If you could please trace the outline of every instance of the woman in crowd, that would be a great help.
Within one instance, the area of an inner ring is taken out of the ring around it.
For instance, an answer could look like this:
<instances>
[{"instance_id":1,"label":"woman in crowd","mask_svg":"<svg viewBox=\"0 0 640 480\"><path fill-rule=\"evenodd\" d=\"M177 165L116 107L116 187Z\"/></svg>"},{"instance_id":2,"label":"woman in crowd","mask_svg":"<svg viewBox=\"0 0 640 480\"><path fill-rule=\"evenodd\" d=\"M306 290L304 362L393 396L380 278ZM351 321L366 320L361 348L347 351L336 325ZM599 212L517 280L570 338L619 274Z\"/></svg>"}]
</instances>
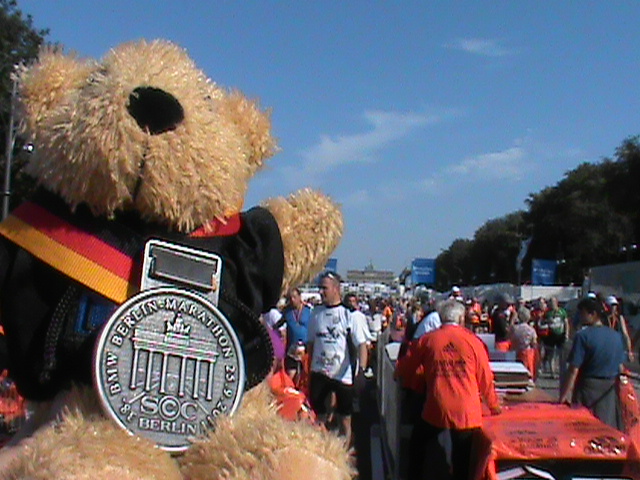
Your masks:
<instances>
[{"instance_id":1,"label":"woman in crowd","mask_svg":"<svg viewBox=\"0 0 640 480\"><path fill-rule=\"evenodd\" d=\"M526 308L522 308L518 310L516 322L510 332L511 347L516 353L517 359L525 365L529 371L534 381L537 376L536 359L537 361L537 335L535 330L529 323L531 316L530 311Z\"/></svg>"},{"instance_id":2,"label":"woman in crowd","mask_svg":"<svg viewBox=\"0 0 640 480\"><path fill-rule=\"evenodd\" d=\"M609 311L608 320L609 327L615 330L622 336L627 352L627 358L631 363L635 358L626 320L622 314L622 308L617 298L613 295L606 298L606 305Z\"/></svg>"},{"instance_id":3,"label":"woman in crowd","mask_svg":"<svg viewBox=\"0 0 640 480\"><path fill-rule=\"evenodd\" d=\"M557 298L553 297L550 300L550 304L543 321L544 325L548 330L546 336L543 337L544 349L543 363L547 372L551 374L552 378L559 378L561 362L561 354L563 347L569 336L569 322L567 313L559 304Z\"/></svg>"},{"instance_id":4,"label":"woman in crowd","mask_svg":"<svg viewBox=\"0 0 640 480\"><path fill-rule=\"evenodd\" d=\"M622 428L616 389L616 380L622 368L622 364L625 358L625 351L621 336L603 323L604 315L601 303L593 299L585 298L578 305L578 310L582 324L586 327L577 332L574 338L572 348L568 358L569 367L568 376L561 393L559 402L568 404L575 403L586 407L598 418L605 423L617 429Z\"/></svg>"}]
</instances>

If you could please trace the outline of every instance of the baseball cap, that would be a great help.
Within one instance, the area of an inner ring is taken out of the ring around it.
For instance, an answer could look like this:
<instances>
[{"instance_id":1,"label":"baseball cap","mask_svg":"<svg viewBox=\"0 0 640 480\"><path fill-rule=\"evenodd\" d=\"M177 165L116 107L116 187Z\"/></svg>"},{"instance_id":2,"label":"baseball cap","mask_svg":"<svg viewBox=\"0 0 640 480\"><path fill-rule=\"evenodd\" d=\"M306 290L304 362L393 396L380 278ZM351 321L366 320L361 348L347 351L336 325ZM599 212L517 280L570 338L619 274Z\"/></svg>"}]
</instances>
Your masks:
<instances>
[{"instance_id":1,"label":"baseball cap","mask_svg":"<svg viewBox=\"0 0 640 480\"><path fill-rule=\"evenodd\" d=\"M616 297L612 295L606 298L606 304L609 305L616 305L619 303Z\"/></svg>"},{"instance_id":2,"label":"baseball cap","mask_svg":"<svg viewBox=\"0 0 640 480\"><path fill-rule=\"evenodd\" d=\"M596 299L597 297L595 293L593 292L588 292L587 297L592 299Z\"/></svg>"}]
</instances>

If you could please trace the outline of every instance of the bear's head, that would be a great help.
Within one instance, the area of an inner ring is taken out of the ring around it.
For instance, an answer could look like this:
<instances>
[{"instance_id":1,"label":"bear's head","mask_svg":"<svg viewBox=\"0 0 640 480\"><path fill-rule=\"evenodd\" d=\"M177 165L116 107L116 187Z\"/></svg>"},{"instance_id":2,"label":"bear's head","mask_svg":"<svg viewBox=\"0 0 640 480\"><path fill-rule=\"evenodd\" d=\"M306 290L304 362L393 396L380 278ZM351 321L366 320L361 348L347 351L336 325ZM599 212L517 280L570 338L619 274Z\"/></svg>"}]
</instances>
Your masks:
<instances>
[{"instance_id":1,"label":"bear's head","mask_svg":"<svg viewBox=\"0 0 640 480\"><path fill-rule=\"evenodd\" d=\"M112 50L100 61L82 60L54 49L42 52L37 64L24 71L20 78L23 127L28 139L38 146L27 170L41 185L62 197L73 208L84 203L97 215L113 216L117 211L134 210L145 220L161 224L170 230L188 232L217 218L222 219L241 210L249 180L277 148L271 135L269 116L239 92L224 90L208 79L194 64L183 49L167 41L139 41L122 45Z\"/></svg>"}]
</instances>

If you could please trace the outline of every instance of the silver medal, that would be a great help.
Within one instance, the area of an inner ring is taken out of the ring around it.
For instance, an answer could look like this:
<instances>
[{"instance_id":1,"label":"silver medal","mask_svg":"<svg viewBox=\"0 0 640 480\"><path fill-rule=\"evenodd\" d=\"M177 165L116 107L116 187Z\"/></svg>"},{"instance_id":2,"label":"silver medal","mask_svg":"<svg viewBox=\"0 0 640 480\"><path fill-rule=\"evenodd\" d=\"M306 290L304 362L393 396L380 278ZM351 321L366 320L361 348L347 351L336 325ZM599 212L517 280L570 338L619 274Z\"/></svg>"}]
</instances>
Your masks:
<instances>
[{"instance_id":1,"label":"silver medal","mask_svg":"<svg viewBox=\"0 0 640 480\"><path fill-rule=\"evenodd\" d=\"M100 399L108 415L129 432L149 438L163 449L177 451L186 449L193 438L201 435L214 426L216 417L234 412L240 403L245 382L244 363L241 348L234 330L221 312L209 301L198 294L172 287L161 287L143 291L125 302L106 323L98 340L94 361L94 375Z\"/></svg>"}]
</instances>

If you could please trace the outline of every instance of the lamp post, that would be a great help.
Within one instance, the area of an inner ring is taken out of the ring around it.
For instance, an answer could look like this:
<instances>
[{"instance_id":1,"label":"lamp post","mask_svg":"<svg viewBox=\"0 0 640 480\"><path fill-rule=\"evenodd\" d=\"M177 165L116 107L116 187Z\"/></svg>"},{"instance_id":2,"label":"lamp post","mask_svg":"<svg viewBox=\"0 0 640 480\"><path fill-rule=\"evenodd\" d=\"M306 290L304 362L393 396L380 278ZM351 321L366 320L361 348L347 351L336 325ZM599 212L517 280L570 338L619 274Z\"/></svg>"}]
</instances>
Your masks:
<instances>
[{"instance_id":1,"label":"lamp post","mask_svg":"<svg viewBox=\"0 0 640 480\"><path fill-rule=\"evenodd\" d=\"M562 266L566 264L566 260L563 258L561 258L556 261L557 267L557 283L561 285L562 284L560 272L561 272L561 266Z\"/></svg>"},{"instance_id":2,"label":"lamp post","mask_svg":"<svg viewBox=\"0 0 640 480\"><path fill-rule=\"evenodd\" d=\"M15 113L15 98L17 94L17 78L14 76L12 80L12 92L10 102L10 113L6 139L5 161L5 171L3 195L2 215L2 219L5 219L8 215L9 211L9 207L11 175L11 171L13 152L16 138L15 131L14 117Z\"/></svg>"}]
</instances>

